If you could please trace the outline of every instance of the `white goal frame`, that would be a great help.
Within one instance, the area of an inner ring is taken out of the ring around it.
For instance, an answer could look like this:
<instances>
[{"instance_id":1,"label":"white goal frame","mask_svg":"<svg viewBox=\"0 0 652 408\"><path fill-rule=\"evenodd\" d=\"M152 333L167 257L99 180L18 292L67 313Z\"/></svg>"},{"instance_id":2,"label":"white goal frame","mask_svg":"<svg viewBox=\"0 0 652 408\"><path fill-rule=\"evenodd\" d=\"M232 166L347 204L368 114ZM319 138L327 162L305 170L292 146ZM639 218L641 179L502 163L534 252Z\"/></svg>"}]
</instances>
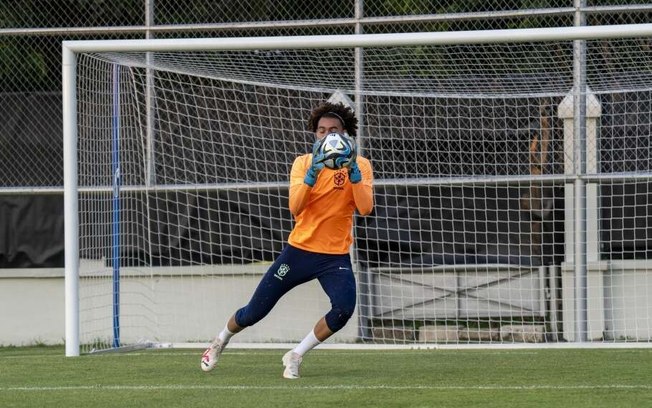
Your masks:
<instances>
[{"instance_id":1,"label":"white goal frame","mask_svg":"<svg viewBox=\"0 0 652 408\"><path fill-rule=\"evenodd\" d=\"M77 170L77 93L76 89L77 57L78 53L101 52L151 52L241 50L254 50L324 48L387 47L398 46L472 44L533 42L562 40L567 41L643 37L652 37L652 24L596 26L528 29L386 34L368 34L321 36L177 39L66 41L62 42L62 85L64 148L65 261L65 356L78 356L80 347L79 292L79 230ZM580 283L586 275L586 237L580 234L586 234L586 225L582 226L580 219L576 225L575 273ZM586 312L586 305L582 305L582 296L576 296L576 322L580 335L576 335L574 345L591 345L583 341L581 325L586 323L586 317L581 315ZM577 172L571 176L567 176L567 181L575 183L576 192L575 199L577 204L584 196L582 172ZM517 345L488 345L496 347L520 347ZM583 126L577 126L576 132L580 132ZM594 345L604 347L604 343ZM582 150L576 148L576 154Z\"/></svg>"}]
</instances>

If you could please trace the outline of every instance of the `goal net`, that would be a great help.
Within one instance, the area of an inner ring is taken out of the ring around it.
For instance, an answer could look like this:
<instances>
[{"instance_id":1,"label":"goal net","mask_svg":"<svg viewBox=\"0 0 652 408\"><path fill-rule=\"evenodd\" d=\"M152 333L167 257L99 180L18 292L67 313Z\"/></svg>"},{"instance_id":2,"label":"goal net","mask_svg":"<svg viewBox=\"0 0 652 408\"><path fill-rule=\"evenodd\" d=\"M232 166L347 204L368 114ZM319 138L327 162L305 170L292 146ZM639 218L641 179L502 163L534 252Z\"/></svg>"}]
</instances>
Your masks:
<instances>
[{"instance_id":1,"label":"goal net","mask_svg":"<svg viewBox=\"0 0 652 408\"><path fill-rule=\"evenodd\" d=\"M652 130L652 58L649 25L612 31L569 31L566 39L547 29L506 32L456 33L407 34L302 38L64 42L64 68L75 66L73 81L63 81L68 143L66 183L67 227L67 338L86 351L155 344L208 343L237 309L247 303L260 278L285 244L294 221L287 208L289 171L293 158L309 151L314 137L305 128L311 109L330 98L352 104L360 121L358 144L374 166L376 207L370 217L355 217L352 256L358 287L356 315L328 344L425 345L560 343L570 341L649 343L652 338L652 271L650 265L650 134ZM235 343L272 345L300 341L331 305L316 281L292 290L263 321L234 337ZM575 103L575 94L586 102Z\"/></svg>"}]
</instances>

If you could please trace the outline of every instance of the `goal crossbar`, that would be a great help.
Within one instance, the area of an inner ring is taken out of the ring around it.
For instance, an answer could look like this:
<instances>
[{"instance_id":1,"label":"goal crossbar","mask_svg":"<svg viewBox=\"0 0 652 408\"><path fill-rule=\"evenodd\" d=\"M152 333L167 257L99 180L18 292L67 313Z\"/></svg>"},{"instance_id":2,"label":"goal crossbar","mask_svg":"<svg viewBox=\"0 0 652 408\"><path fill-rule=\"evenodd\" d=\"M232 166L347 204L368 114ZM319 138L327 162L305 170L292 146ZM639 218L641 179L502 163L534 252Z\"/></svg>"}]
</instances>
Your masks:
<instances>
[{"instance_id":1,"label":"goal crossbar","mask_svg":"<svg viewBox=\"0 0 652 408\"><path fill-rule=\"evenodd\" d=\"M129 40L87 40L63 41L63 49L74 53L85 52L142 52L232 50L321 48L386 47L426 45L454 45L467 44L532 42L566 40L579 40L644 37L652 35L652 24L624 25L515 29L444 32L430 32L378 34L325 35L305 36L253 37L221 38L173 39Z\"/></svg>"}]
</instances>

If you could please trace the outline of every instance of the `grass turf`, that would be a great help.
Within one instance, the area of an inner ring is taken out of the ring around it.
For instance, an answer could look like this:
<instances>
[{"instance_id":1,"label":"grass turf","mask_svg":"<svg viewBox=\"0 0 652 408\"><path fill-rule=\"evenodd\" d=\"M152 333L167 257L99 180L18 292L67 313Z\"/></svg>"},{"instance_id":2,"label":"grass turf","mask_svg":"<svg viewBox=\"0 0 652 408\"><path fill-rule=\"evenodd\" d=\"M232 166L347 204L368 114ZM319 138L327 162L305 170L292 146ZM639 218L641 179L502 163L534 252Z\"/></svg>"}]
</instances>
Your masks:
<instances>
[{"instance_id":1,"label":"grass turf","mask_svg":"<svg viewBox=\"0 0 652 408\"><path fill-rule=\"evenodd\" d=\"M633 407L652 406L652 349L408 350L314 350L306 356L301 371L302 379L286 380L281 377L282 368L280 361L285 350L249 350L227 349L213 373L203 373L199 367L200 350L154 350L120 354L89 355L66 359L63 347L41 347L0 348L0 407L7 407L254 407L471 407Z\"/></svg>"}]
</instances>

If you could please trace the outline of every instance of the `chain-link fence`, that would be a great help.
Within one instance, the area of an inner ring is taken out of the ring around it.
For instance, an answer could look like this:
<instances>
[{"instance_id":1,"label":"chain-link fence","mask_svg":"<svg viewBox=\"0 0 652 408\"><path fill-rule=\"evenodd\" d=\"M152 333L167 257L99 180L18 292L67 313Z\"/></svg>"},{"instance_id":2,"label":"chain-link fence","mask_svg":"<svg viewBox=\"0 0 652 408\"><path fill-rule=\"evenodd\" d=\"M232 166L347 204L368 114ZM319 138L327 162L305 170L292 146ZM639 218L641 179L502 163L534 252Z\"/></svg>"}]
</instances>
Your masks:
<instances>
[{"instance_id":1,"label":"chain-link fence","mask_svg":"<svg viewBox=\"0 0 652 408\"><path fill-rule=\"evenodd\" d=\"M582 12L587 25L639 23L652 21L652 4L636 4L636 0L588 0L578 10L572 0L429 1L425 0L337 0L326 2L291 0L276 1L262 0L246 2L195 0L181 2L169 0L67 0L61 1L39 0L23 0L0 3L0 109L3 119L0 129L0 187L62 187L62 151L60 93L61 85L60 50L62 40L79 39L264 36L436 31L568 26L576 24L576 13Z\"/></svg>"}]
</instances>

